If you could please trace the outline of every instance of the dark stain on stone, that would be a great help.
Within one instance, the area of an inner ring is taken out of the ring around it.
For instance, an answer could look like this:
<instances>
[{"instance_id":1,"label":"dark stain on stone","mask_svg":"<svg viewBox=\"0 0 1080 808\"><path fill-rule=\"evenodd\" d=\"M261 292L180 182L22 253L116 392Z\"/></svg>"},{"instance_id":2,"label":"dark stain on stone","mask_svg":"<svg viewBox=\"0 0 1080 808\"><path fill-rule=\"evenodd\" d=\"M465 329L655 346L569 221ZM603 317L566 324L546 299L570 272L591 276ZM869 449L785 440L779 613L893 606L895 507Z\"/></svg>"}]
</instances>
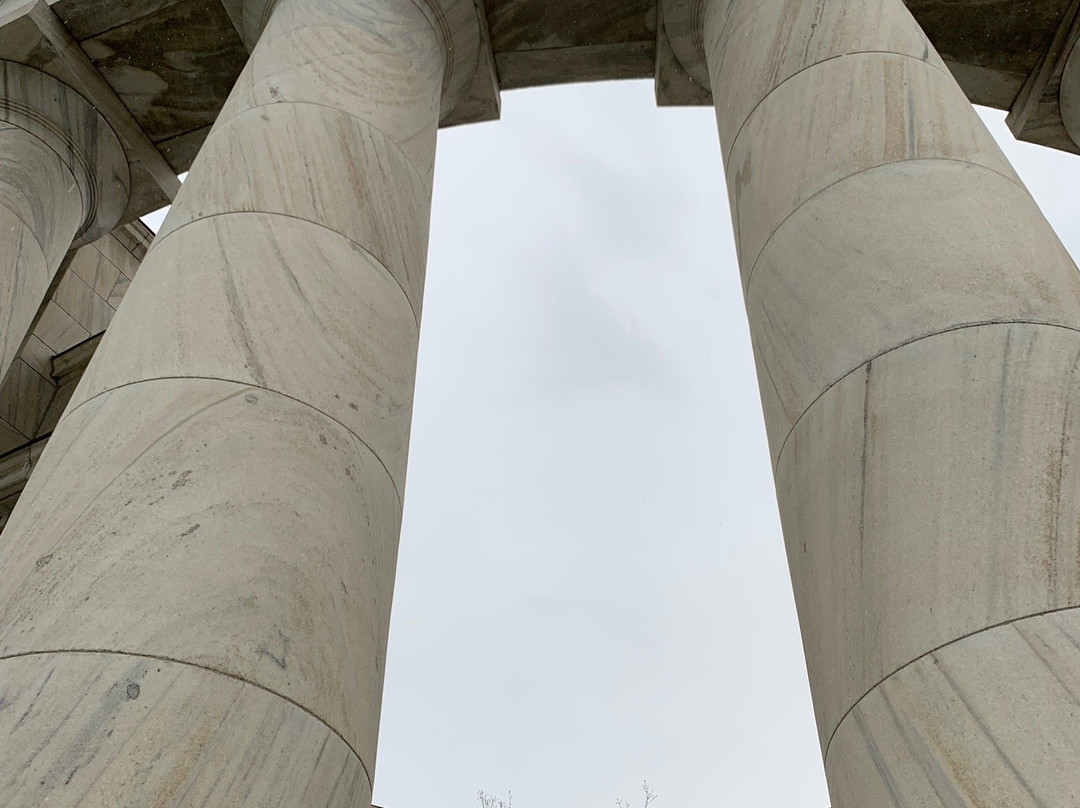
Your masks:
<instances>
[{"instance_id":1,"label":"dark stain on stone","mask_svg":"<svg viewBox=\"0 0 1080 808\"><path fill-rule=\"evenodd\" d=\"M131 683L127 685L126 692L127 698L130 700L135 700L139 698L141 690L140 686L136 683Z\"/></svg>"},{"instance_id":2,"label":"dark stain on stone","mask_svg":"<svg viewBox=\"0 0 1080 808\"><path fill-rule=\"evenodd\" d=\"M35 705L38 704L42 693L49 682L56 669L49 671L34 697L30 700L30 704L15 725L16 729L21 726L33 710Z\"/></svg>"},{"instance_id":3,"label":"dark stain on stone","mask_svg":"<svg viewBox=\"0 0 1080 808\"><path fill-rule=\"evenodd\" d=\"M655 0L507 0L491 0L486 6L491 41L495 52L530 50L540 48L576 47L647 41L655 39Z\"/></svg>"},{"instance_id":4,"label":"dark stain on stone","mask_svg":"<svg viewBox=\"0 0 1080 808\"><path fill-rule=\"evenodd\" d=\"M49 553L38 558L35 565L38 570L42 569L50 563L54 556L54 553Z\"/></svg>"},{"instance_id":5,"label":"dark stain on stone","mask_svg":"<svg viewBox=\"0 0 1080 808\"><path fill-rule=\"evenodd\" d=\"M189 536L195 533L200 527L200 523L196 523L190 527L182 533L180 535L181 538Z\"/></svg>"},{"instance_id":6,"label":"dark stain on stone","mask_svg":"<svg viewBox=\"0 0 1080 808\"><path fill-rule=\"evenodd\" d=\"M327 445L328 442L326 436L320 432L319 436L319 440L322 445Z\"/></svg>"},{"instance_id":7,"label":"dark stain on stone","mask_svg":"<svg viewBox=\"0 0 1080 808\"><path fill-rule=\"evenodd\" d=\"M281 644L281 652L280 656L270 651L265 645L261 646L257 649L257 653L268 658L276 665L284 671L287 667L287 655L289 650L290 640L279 629L278 634Z\"/></svg>"},{"instance_id":8,"label":"dark stain on stone","mask_svg":"<svg viewBox=\"0 0 1080 808\"><path fill-rule=\"evenodd\" d=\"M259 399L257 395L253 393L247 393L244 398L246 402L253 405L257 403Z\"/></svg>"},{"instance_id":9,"label":"dark stain on stone","mask_svg":"<svg viewBox=\"0 0 1080 808\"><path fill-rule=\"evenodd\" d=\"M192 473L192 470L184 470L172 484L172 489L176 490L186 485Z\"/></svg>"},{"instance_id":10,"label":"dark stain on stone","mask_svg":"<svg viewBox=\"0 0 1080 808\"><path fill-rule=\"evenodd\" d=\"M157 9L92 36L83 46L95 56L95 63L152 140L157 142L202 129L213 124L248 55L220 0L174 0L166 4L154 0ZM79 0L69 5L80 7L78 17L85 20L94 16L130 17L136 16L130 7L147 6L145 2L116 3L105 0ZM95 24L82 26L83 31L101 27Z\"/></svg>"}]
</instances>

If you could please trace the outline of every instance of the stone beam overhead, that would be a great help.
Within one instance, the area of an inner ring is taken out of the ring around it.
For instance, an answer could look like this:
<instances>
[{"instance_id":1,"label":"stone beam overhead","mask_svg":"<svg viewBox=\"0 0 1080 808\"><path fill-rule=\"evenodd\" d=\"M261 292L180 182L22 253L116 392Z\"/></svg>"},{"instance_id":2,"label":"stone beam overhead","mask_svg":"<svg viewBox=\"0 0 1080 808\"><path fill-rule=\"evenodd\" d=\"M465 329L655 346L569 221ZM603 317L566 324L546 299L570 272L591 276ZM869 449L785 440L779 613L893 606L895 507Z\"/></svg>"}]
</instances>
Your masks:
<instances>
[{"instance_id":1,"label":"stone beam overhead","mask_svg":"<svg viewBox=\"0 0 1080 808\"><path fill-rule=\"evenodd\" d=\"M179 190L180 183L175 173L89 58L72 36L50 5L43 0L37 0L29 8L28 14L45 38L57 51L70 68L80 91L89 99L115 130L131 160L140 163L170 202Z\"/></svg>"},{"instance_id":2,"label":"stone beam overhead","mask_svg":"<svg viewBox=\"0 0 1080 808\"><path fill-rule=\"evenodd\" d=\"M78 90L96 105L125 144L132 187L122 223L168 204L178 188L175 174L187 169L247 57L218 0L142 0L120 3L88 0L76 3L39 0L3 0L0 4L0 59L27 65L52 76Z\"/></svg>"},{"instance_id":3,"label":"stone beam overhead","mask_svg":"<svg viewBox=\"0 0 1080 808\"><path fill-rule=\"evenodd\" d=\"M709 104L708 78L693 31L700 14L701 0L464 0L435 6L448 21L455 14L474 14L478 18L466 42L454 42L452 84L471 76L471 85L450 87L441 122L445 126L497 118L500 90L566 82L655 77L660 105ZM48 5L95 69L175 174L188 170L247 58L248 50L236 27L243 0L48 0ZM910 0L908 6L972 102L1009 110L1047 62L1057 32L1076 5L1075 0L1033 0L1022 5L1009 0ZM73 68L53 43L44 38L25 12L39 0L0 0L0 58L29 64L78 88L83 68ZM1075 149L1062 124L1057 80L1051 77L1019 137L1058 148ZM169 194L162 191L160 166L140 143L144 159L132 156L132 194L125 221L168 203ZM124 135L127 128L106 106L104 111L126 142L143 139Z\"/></svg>"},{"instance_id":4,"label":"stone beam overhead","mask_svg":"<svg viewBox=\"0 0 1080 808\"><path fill-rule=\"evenodd\" d=\"M1080 38L1080 0L1073 0L1059 21L1057 28L1044 53L1024 84L1011 106L1006 122L1016 138L1080 154L1080 146L1074 130L1070 132L1070 109L1073 94L1080 93L1077 76L1067 72L1069 58Z\"/></svg>"}]
</instances>

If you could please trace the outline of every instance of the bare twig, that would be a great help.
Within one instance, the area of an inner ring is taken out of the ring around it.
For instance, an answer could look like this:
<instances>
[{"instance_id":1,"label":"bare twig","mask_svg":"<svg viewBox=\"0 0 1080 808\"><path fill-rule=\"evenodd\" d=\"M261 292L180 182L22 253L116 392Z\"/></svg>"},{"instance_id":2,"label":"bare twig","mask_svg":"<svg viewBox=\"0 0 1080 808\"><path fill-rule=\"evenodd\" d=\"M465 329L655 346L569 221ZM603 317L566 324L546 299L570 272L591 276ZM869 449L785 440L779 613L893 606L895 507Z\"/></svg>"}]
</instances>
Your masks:
<instances>
[{"instance_id":1,"label":"bare twig","mask_svg":"<svg viewBox=\"0 0 1080 808\"><path fill-rule=\"evenodd\" d=\"M642 786L644 794L643 808L648 808L657 798L657 793L648 785L647 781L643 781ZM617 808L631 808L630 803L621 799L616 799L615 803Z\"/></svg>"},{"instance_id":2,"label":"bare twig","mask_svg":"<svg viewBox=\"0 0 1080 808\"><path fill-rule=\"evenodd\" d=\"M512 808L512 795L509 791L506 799L498 798L493 795L488 795L482 790L477 792L480 808Z\"/></svg>"}]
</instances>

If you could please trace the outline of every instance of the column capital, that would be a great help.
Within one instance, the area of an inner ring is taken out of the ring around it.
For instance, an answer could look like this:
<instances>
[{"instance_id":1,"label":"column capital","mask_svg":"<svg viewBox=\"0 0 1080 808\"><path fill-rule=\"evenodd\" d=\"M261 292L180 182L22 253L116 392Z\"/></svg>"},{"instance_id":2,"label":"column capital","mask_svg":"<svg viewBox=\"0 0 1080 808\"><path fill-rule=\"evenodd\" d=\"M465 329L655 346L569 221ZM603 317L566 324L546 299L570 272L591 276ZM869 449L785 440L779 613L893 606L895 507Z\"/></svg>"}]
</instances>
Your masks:
<instances>
[{"instance_id":1,"label":"column capital","mask_svg":"<svg viewBox=\"0 0 1080 808\"><path fill-rule=\"evenodd\" d=\"M130 186L130 177L126 156L118 138L103 116L76 91L52 76L18 63L0 60L0 122L27 132L48 146L71 172L82 198L83 216L74 240L74 247L89 243L111 231L119 221L127 205Z\"/></svg>"},{"instance_id":2,"label":"column capital","mask_svg":"<svg viewBox=\"0 0 1080 808\"><path fill-rule=\"evenodd\" d=\"M704 88L709 89L711 82L708 70L704 40L704 19L710 0L659 0L665 30L673 51L678 61L691 77Z\"/></svg>"},{"instance_id":3,"label":"column capital","mask_svg":"<svg viewBox=\"0 0 1080 808\"><path fill-rule=\"evenodd\" d=\"M422 11L438 35L445 60L440 119L446 119L461 101L467 97L478 69L482 38L479 16L481 12L472 0L383 0L387 2L410 2ZM253 50L275 7L279 4L279 0L222 0L227 12L249 51Z\"/></svg>"},{"instance_id":4,"label":"column capital","mask_svg":"<svg viewBox=\"0 0 1080 808\"><path fill-rule=\"evenodd\" d=\"M1061 80L1059 95L1059 101L1061 116L1066 130L1075 143L1080 147L1080 39L1073 45L1072 50L1066 61Z\"/></svg>"}]
</instances>

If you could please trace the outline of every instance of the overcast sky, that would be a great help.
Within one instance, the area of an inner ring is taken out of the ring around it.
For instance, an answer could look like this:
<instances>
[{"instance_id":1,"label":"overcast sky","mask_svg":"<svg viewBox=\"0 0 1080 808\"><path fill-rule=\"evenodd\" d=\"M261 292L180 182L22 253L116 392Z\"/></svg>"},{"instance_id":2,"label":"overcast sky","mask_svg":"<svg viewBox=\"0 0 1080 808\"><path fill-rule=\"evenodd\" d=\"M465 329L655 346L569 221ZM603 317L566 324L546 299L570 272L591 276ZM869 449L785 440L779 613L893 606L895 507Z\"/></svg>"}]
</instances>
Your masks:
<instances>
[{"instance_id":1,"label":"overcast sky","mask_svg":"<svg viewBox=\"0 0 1080 808\"><path fill-rule=\"evenodd\" d=\"M828 801L775 501L712 110L656 110L651 82L640 81L504 92L502 122L441 131L408 484L388 661L375 801L386 808L475 808L478 790L512 796L515 808L613 808L617 797L640 807L643 778L660 794L654 808L826 808ZM1080 158L1014 142L999 112L981 112L1074 256L1080 255Z\"/></svg>"}]
</instances>

